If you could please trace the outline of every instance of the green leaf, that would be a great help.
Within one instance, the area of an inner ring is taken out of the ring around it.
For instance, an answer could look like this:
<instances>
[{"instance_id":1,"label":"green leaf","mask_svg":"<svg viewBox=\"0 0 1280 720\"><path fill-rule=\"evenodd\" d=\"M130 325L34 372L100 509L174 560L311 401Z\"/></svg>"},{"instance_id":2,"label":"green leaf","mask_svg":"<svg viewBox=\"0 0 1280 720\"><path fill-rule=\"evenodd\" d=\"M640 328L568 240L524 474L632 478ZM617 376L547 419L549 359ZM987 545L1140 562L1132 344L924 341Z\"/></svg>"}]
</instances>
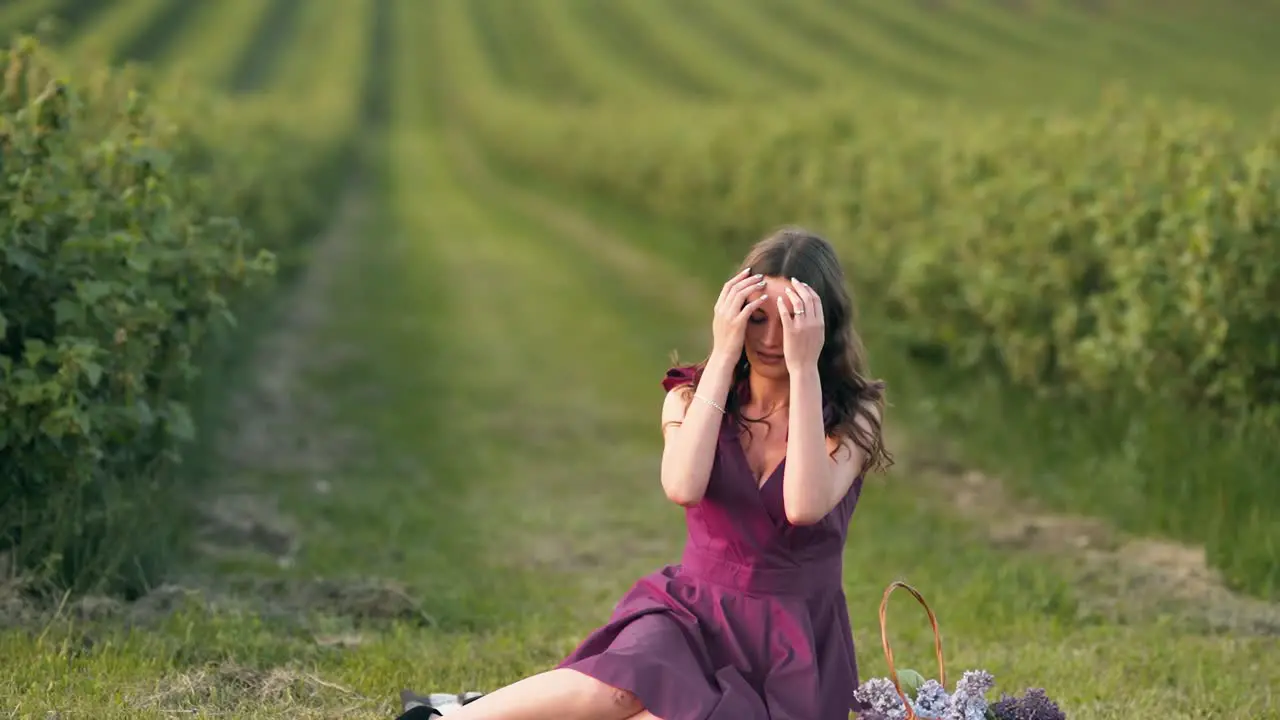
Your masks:
<instances>
[{"instance_id":1,"label":"green leaf","mask_svg":"<svg viewBox=\"0 0 1280 720\"><path fill-rule=\"evenodd\" d=\"M61 298L54 303L55 315L55 320L58 325L82 325L85 321L85 309L83 305L77 301L70 298Z\"/></svg>"},{"instance_id":2,"label":"green leaf","mask_svg":"<svg viewBox=\"0 0 1280 720\"><path fill-rule=\"evenodd\" d=\"M99 383L103 374L103 368L98 363L91 361L83 361L83 370L89 381L90 387L96 387Z\"/></svg>"},{"instance_id":3,"label":"green leaf","mask_svg":"<svg viewBox=\"0 0 1280 720\"><path fill-rule=\"evenodd\" d=\"M152 425L156 419L151 407L149 403L144 399L138 399L132 404L133 413L139 425L145 427Z\"/></svg>"},{"instance_id":4,"label":"green leaf","mask_svg":"<svg viewBox=\"0 0 1280 720\"><path fill-rule=\"evenodd\" d=\"M36 405L46 400L51 398L52 393L50 392L52 383L46 383L34 382L32 383L19 385L13 393L14 399L19 406L23 406Z\"/></svg>"},{"instance_id":5,"label":"green leaf","mask_svg":"<svg viewBox=\"0 0 1280 720\"><path fill-rule=\"evenodd\" d=\"M195 428L191 417L185 405L172 401L167 404L166 422L170 433L183 440L192 440L195 436Z\"/></svg>"},{"instance_id":6,"label":"green leaf","mask_svg":"<svg viewBox=\"0 0 1280 720\"><path fill-rule=\"evenodd\" d=\"M48 352L48 346L42 341L38 339L27 339L24 348L25 350L24 357L29 367L35 367L45 358Z\"/></svg>"},{"instance_id":7,"label":"green leaf","mask_svg":"<svg viewBox=\"0 0 1280 720\"><path fill-rule=\"evenodd\" d=\"M145 273L151 269L153 262L153 257L148 255L138 254L132 254L127 257L126 262L130 269L140 272Z\"/></svg>"},{"instance_id":8,"label":"green leaf","mask_svg":"<svg viewBox=\"0 0 1280 720\"><path fill-rule=\"evenodd\" d=\"M89 418L82 410L74 405L66 405L49 414L40 425L41 431L52 438L59 438L69 434L83 436L88 435L91 425Z\"/></svg>"},{"instance_id":9,"label":"green leaf","mask_svg":"<svg viewBox=\"0 0 1280 720\"><path fill-rule=\"evenodd\" d=\"M112 287L111 283L95 280L89 280L80 284L78 288L78 294L85 304L94 304L111 293Z\"/></svg>"},{"instance_id":10,"label":"green leaf","mask_svg":"<svg viewBox=\"0 0 1280 720\"><path fill-rule=\"evenodd\" d=\"M45 276L40 263L36 256L18 247L10 246L4 249L6 258L9 263L19 269L37 277Z\"/></svg>"}]
</instances>

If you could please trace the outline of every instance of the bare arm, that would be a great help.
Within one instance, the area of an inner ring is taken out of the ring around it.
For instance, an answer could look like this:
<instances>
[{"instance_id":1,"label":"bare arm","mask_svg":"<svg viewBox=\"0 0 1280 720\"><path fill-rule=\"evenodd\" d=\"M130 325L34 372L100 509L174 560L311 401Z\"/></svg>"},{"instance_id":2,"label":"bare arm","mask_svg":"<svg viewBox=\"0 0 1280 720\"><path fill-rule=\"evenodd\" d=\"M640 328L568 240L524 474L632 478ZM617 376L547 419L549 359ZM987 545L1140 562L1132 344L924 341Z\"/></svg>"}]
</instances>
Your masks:
<instances>
[{"instance_id":1,"label":"bare arm","mask_svg":"<svg viewBox=\"0 0 1280 720\"><path fill-rule=\"evenodd\" d=\"M668 498L685 507L701 502L707 487L734 367L741 355L747 318L768 298L766 293L748 303L747 295L766 284L760 274L749 275L750 269L745 267L725 283L714 307L713 324L713 349L699 381L696 396L692 397L688 386L676 388L669 392L664 402L662 417L665 442L661 465L661 482Z\"/></svg>"},{"instance_id":2,"label":"bare arm","mask_svg":"<svg viewBox=\"0 0 1280 720\"><path fill-rule=\"evenodd\" d=\"M809 525L819 522L841 501L867 462L867 453L851 441L840 442L825 435L820 382L817 367L812 367L790 374L790 389L791 401L788 442L783 488L785 514L792 525ZM870 431L869 423L860 414L855 421Z\"/></svg>"},{"instance_id":3,"label":"bare arm","mask_svg":"<svg viewBox=\"0 0 1280 720\"><path fill-rule=\"evenodd\" d=\"M835 439L827 437L823 415L821 379L817 364L825 338L825 322L821 300L810 286L792 277L791 284L777 300L784 333L784 350L787 360L790 402L786 464L784 472L784 508L787 519L792 525L810 525L818 522L838 504L866 465L868 454L851 441L840 443ZM868 431L869 423L859 414L854 421Z\"/></svg>"},{"instance_id":4,"label":"bare arm","mask_svg":"<svg viewBox=\"0 0 1280 720\"><path fill-rule=\"evenodd\" d=\"M668 498L679 505L690 506L699 503L705 492L714 460L715 450L723 417L721 411L704 400L708 400L724 408L732 377L732 371L736 358L728 359L713 354L701 377L695 399L691 386L681 386L670 391L665 398L662 413L663 432L665 441L661 464L661 483Z\"/></svg>"}]
</instances>

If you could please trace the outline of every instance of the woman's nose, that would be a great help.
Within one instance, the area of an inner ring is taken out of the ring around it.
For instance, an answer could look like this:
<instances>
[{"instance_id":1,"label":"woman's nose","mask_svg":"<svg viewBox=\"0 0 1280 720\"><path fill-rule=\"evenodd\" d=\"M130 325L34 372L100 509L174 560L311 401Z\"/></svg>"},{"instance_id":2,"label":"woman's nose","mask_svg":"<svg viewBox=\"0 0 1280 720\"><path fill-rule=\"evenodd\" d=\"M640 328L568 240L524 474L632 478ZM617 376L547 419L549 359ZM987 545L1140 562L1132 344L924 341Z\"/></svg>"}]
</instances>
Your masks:
<instances>
[{"instance_id":1,"label":"woman's nose","mask_svg":"<svg viewBox=\"0 0 1280 720\"><path fill-rule=\"evenodd\" d=\"M766 326L763 339L765 345L771 347L781 344L783 335L783 329L780 320L775 319L769 322Z\"/></svg>"}]
</instances>

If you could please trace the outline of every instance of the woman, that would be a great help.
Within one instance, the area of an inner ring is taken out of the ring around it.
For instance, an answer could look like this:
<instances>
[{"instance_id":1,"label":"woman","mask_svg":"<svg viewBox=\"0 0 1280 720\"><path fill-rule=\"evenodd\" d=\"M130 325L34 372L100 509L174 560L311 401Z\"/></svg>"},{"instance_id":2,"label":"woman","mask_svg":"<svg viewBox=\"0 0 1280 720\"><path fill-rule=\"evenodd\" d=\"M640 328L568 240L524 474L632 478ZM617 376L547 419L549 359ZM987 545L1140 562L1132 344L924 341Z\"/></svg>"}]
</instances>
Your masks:
<instances>
[{"instance_id":1,"label":"woman","mask_svg":"<svg viewBox=\"0 0 1280 720\"><path fill-rule=\"evenodd\" d=\"M714 307L712 352L702 364L669 369L664 380L662 486L668 498L685 507L688 532L682 562L645 576L622 597L608 623L594 631L555 668L478 697L473 693L446 712L460 720L848 720L858 674L842 581L842 557L847 528L868 470L887 468L892 461L881 440L884 383L865 379L864 351L852 325L852 306L834 250L823 238L791 227L765 238L750 251L741 271L725 284ZM427 700L405 692L406 717L438 715Z\"/></svg>"}]
</instances>

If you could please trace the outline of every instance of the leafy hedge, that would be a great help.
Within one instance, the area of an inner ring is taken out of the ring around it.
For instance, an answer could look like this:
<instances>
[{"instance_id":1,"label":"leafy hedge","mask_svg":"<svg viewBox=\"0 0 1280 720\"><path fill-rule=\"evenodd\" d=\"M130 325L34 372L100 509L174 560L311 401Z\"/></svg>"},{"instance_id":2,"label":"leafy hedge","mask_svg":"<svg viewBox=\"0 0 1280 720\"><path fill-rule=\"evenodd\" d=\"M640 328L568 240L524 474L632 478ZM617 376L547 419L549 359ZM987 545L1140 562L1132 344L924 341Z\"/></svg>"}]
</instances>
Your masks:
<instances>
[{"instance_id":1,"label":"leafy hedge","mask_svg":"<svg viewBox=\"0 0 1280 720\"><path fill-rule=\"evenodd\" d=\"M234 322L232 306L267 288L279 262L293 259L294 243L318 221L336 184L306 182L341 150L296 135L265 113L237 114L209 99L157 106L128 74L67 69L30 39L22 39L0 61L0 162L3 166L0 226L0 525L0 553L10 554L18 566L77 588L105 585L127 590L142 582L149 565L162 554L179 447L195 432L188 402L199 372L198 359Z\"/></svg>"},{"instance_id":2,"label":"leafy hedge","mask_svg":"<svg viewBox=\"0 0 1280 720\"><path fill-rule=\"evenodd\" d=\"M1117 100L1086 116L977 117L908 107L863 111L840 107L810 107L803 113L737 107L690 115L613 111L553 113L478 105L467 117L493 150L551 177L608 192L739 246L775 224L794 221L814 225L845 244L861 294L889 310L905 340L945 351L952 362L971 367L997 367L1020 384L1089 396L1099 393L1174 394L1186 402L1244 410L1280 400L1280 130L1245 134L1207 110L1135 107Z\"/></svg>"}]
</instances>

